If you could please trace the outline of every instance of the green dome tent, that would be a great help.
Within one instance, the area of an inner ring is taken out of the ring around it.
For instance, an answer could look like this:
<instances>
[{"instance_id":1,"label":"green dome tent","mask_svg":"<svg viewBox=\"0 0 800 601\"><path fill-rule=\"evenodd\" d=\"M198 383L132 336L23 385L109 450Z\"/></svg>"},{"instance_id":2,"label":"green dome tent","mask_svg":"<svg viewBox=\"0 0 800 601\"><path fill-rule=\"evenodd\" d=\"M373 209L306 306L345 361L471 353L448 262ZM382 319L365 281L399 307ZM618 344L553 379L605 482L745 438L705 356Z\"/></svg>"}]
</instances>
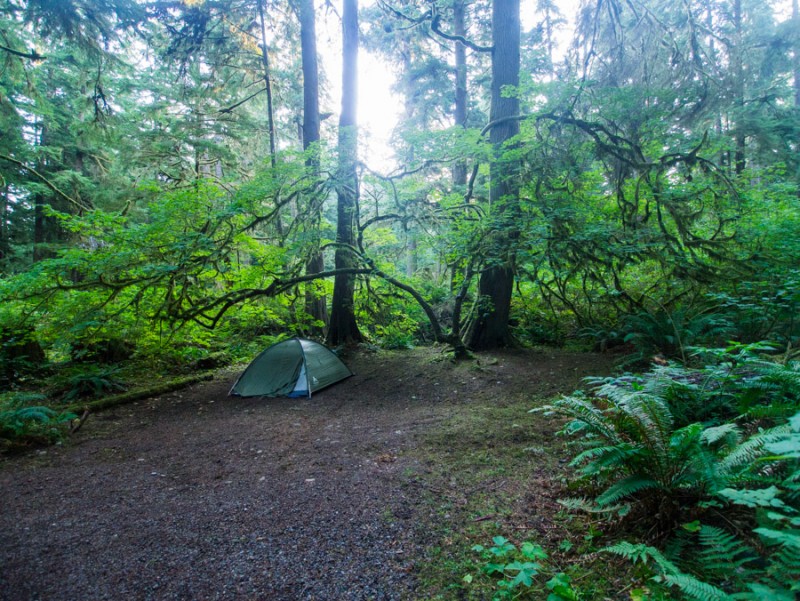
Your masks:
<instances>
[{"instance_id":1,"label":"green dome tent","mask_svg":"<svg viewBox=\"0 0 800 601\"><path fill-rule=\"evenodd\" d=\"M349 377L353 374L333 352L321 344L306 339L294 338L270 346L255 358L236 381L229 394L244 397L264 396L273 397L283 396L296 397L310 397L312 393Z\"/></svg>"}]
</instances>

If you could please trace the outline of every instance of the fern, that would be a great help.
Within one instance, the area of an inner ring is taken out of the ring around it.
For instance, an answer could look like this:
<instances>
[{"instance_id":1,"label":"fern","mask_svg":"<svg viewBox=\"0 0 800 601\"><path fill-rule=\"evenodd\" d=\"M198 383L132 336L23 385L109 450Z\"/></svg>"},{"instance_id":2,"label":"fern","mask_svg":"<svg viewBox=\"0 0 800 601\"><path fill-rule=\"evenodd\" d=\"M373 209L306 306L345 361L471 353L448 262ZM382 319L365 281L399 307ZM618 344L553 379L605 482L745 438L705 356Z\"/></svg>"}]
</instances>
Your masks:
<instances>
[{"instance_id":1,"label":"fern","mask_svg":"<svg viewBox=\"0 0 800 601\"><path fill-rule=\"evenodd\" d=\"M566 498L557 500L559 504L571 511L578 511L591 514L607 515L616 514L620 516L626 515L630 509L630 505L624 504L599 506L596 502L583 498Z\"/></svg>"},{"instance_id":2,"label":"fern","mask_svg":"<svg viewBox=\"0 0 800 601\"><path fill-rule=\"evenodd\" d=\"M753 561L756 557L752 550L734 535L716 527L703 525L699 531L700 549L697 555L704 574L712 574L722 579L726 579L741 571L742 567Z\"/></svg>"},{"instance_id":3,"label":"fern","mask_svg":"<svg viewBox=\"0 0 800 601\"><path fill-rule=\"evenodd\" d=\"M592 476L613 468L618 467L625 469L626 464L632 461L642 451L631 445L626 443L622 443L614 446L602 446L590 448L577 455L570 463L571 468L583 464L587 464L579 471L586 476Z\"/></svg>"},{"instance_id":4,"label":"fern","mask_svg":"<svg viewBox=\"0 0 800 601\"><path fill-rule=\"evenodd\" d=\"M563 503L570 509L605 511L628 506L650 508L649 512L630 512L638 516L658 516L654 531L664 533L664 526L676 527L682 516L713 516L718 526L702 525L694 521L674 531L668 556L645 544L620 543L605 549L639 563L645 563L658 573L653 579L691 599L774 599L778 601L797 597L800 590L800 413L778 419L777 424L744 437L748 422L699 423L681 424L672 411L686 392L696 398L723 399L718 406L753 408L785 403L780 394L792 400L797 391L797 365L779 366L752 355L756 345L736 345L717 353L731 360L694 371L669 365L639 377L627 376L594 380L595 396L564 397L550 408L574 418L566 431L579 436L584 448L570 464L602 489L593 502L583 499ZM747 532L723 530L718 525L754 523L758 526ZM733 519L720 519L720 514L736 509Z\"/></svg>"},{"instance_id":5,"label":"fern","mask_svg":"<svg viewBox=\"0 0 800 601\"><path fill-rule=\"evenodd\" d=\"M8 409L0 411L0 446L5 447L23 446L31 442L50 443L62 438L64 432L61 426L77 416L70 413L59 413L45 406L30 406Z\"/></svg>"},{"instance_id":6,"label":"fern","mask_svg":"<svg viewBox=\"0 0 800 601\"><path fill-rule=\"evenodd\" d=\"M725 446L731 447L740 443L741 439L741 433L739 428L733 423L727 423L720 426L706 428L702 433L702 439L704 443L710 446L714 446L719 443Z\"/></svg>"},{"instance_id":7,"label":"fern","mask_svg":"<svg viewBox=\"0 0 800 601\"><path fill-rule=\"evenodd\" d=\"M674 587L690 598L699 601L733 601L730 596L722 590L691 575L683 573L679 568L656 548L642 544L634 544L624 541L600 550L603 552L613 553L631 561L635 564L640 562L652 568L656 568L660 573L653 577L654 581L663 583L670 587Z\"/></svg>"},{"instance_id":8,"label":"fern","mask_svg":"<svg viewBox=\"0 0 800 601\"><path fill-rule=\"evenodd\" d=\"M601 507L612 504L635 495L635 494L644 490L661 489L661 485L655 480L637 475L632 475L616 482L596 498L596 503Z\"/></svg>"},{"instance_id":9,"label":"fern","mask_svg":"<svg viewBox=\"0 0 800 601\"><path fill-rule=\"evenodd\" d=\"M680 573L678 574L666 574L654 578L655 581L664 583L670 587L674 587L678 589L686 596L697 601L733 601L734 598L729 595L722 590L708 583L702 581L688 574Z\"/></svg>"},{"instance_id":10,"label":"fern","mask_svg":"<svg viewBox=\"0 0 800 601\"><path fill-rule=\"evenodd\" d=\"M780 442L786 434L790 433L790 429L788 425L784 425L756 434L737 446L720 461L719 470L721 474L732 475L737 473L741 474L746 469L752 467L757 459L765 454L765 448L769 445Z\"/></svg>"}]
</instances>

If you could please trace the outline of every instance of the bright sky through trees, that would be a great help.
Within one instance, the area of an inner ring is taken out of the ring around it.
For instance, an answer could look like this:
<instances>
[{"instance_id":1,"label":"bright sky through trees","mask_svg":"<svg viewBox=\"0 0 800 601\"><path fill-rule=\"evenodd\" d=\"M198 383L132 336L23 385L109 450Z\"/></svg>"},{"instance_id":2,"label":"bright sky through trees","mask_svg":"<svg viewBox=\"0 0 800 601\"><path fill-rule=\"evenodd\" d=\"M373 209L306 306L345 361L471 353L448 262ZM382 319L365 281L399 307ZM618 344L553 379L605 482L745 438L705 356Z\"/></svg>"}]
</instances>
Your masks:
<instances>
[{"instance_id":1,"label":"bright sky through trees","mask_svg":"<svg viewBox=\"0 0 800 601\"><path fill-rule=\"evenodd\" d=\"M362 156L371 166L383 169L391 169L394 164L394 152L390 146L390 137L403 111L401 99L391 90L397 79L395 69L384 60L362 48L359 54L359 123L361 130L360 144ZM330 84L328 98L322 101L327 104L326 110L338 115L340 109L341 69L340 49L341 45L340 2L336 1L337 14L324 10L320 11L320 46L322 50L322 61ZM560 0L559 7L568 23L561 28L557 56L563 56L567 47L577 13L580 0ZM522 1L522 30L529 30L537 25L539 18L536 13L534 0ZM360 10L373 5L376 0L365 0L360 3Z\"/></svg>"}]
</instances>

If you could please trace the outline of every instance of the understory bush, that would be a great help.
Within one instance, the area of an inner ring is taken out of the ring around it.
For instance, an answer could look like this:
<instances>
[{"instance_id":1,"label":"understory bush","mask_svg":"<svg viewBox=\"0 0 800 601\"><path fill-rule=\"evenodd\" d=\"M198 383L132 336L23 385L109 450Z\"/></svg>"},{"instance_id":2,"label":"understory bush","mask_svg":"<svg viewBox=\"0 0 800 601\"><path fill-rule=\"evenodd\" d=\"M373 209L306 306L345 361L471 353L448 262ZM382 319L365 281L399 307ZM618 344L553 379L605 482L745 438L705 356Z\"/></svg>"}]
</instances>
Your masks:
<instances>
[{"instance_id":1,"label":"understory bush","mask_svg":"<svg viewBox=\"0 0 800 601\"><path fill-rule=\"evenodd\" d=\"M732 345L725 349L693 349L708 364L695 370L675 364L657 367L642 375L590 380L591 394L577 393L559 400L543 410L571 418L562 432L575 438L581 449L571 462L588 497L562 501L569 508L620 517L645 534L645 542L613 544L605 550L652 567L656 581L691 599L793 599L800 590L800 412L800 364L788 354L778 359L761 355L772 348L767 344Z\"/></svg>"},{"instance_id":2,"label":"understory bush","mask_svg":"<svg viewBox=\"0 0 800 601\"><path fill-rule=\"evenodd\" d=\"M66 434L69 421L76 418L74 414L64 412L60 413L44 405L46 398L42 395L26 393L11 393L0 396L0 450L11 450L38 444L50 444L59 440Z\"/></svg>"}]
</instances>

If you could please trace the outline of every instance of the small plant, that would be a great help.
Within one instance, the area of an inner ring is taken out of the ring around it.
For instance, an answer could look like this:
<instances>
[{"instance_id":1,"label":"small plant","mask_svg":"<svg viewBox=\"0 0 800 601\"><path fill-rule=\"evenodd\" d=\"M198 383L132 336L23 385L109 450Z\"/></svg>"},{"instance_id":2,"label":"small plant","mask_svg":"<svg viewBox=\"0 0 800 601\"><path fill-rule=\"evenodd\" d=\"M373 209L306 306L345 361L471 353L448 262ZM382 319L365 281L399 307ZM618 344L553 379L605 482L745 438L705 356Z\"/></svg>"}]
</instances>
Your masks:
<instances>
[{"instance_id":1,"label":"small plant","mask_svg":"<svg viewBox=\"0 0 800 601\"><path fill-rule=\"evenodd\" d=\"M731 344L727 349L695 349L699 356L714 360L700 370L671 365L657 368L643 375L593 380L594 395L573 395L555 402L548 410L573 418L563 431L579 436L583 450L571 461L594 493L591 500L569 500L563 503L570 508L638 515L641 526L665 544L663 549L641 543L620 542L603 550L646 565L657 574L653 580L691 600L794 600L800 591L800 413L796 413L800 394L799 366L788 353L781 362L758 354L773 350L768 344ZM675 418L678 411L684 421L702 416L710 421L686 423Z\"/></svg>"},{"instance_id":2,"label":"small plant","mask_svg":"<svg viewBox=\"0 0 800 601\"><path fill-rule=\"evenodd\" d=\"M497 536L492 539L493 545L488 547L479 544L472 547L473 551L478 552L485 563L480 568L480 574L494 579L494 588L493 601L527 598L533 599L535 592L533 588L537 578L546 568L543 562L548 556L541 546L530 542L524 542L518 547L502 536ZM581 597L572 587L569 576L559 572L547 582L546 587L552 592L547 596L548 601L575 601ZM468 584L475 582L475 577L471 573L464 576L463 581Z\"/></svg>"}]
</instances>

